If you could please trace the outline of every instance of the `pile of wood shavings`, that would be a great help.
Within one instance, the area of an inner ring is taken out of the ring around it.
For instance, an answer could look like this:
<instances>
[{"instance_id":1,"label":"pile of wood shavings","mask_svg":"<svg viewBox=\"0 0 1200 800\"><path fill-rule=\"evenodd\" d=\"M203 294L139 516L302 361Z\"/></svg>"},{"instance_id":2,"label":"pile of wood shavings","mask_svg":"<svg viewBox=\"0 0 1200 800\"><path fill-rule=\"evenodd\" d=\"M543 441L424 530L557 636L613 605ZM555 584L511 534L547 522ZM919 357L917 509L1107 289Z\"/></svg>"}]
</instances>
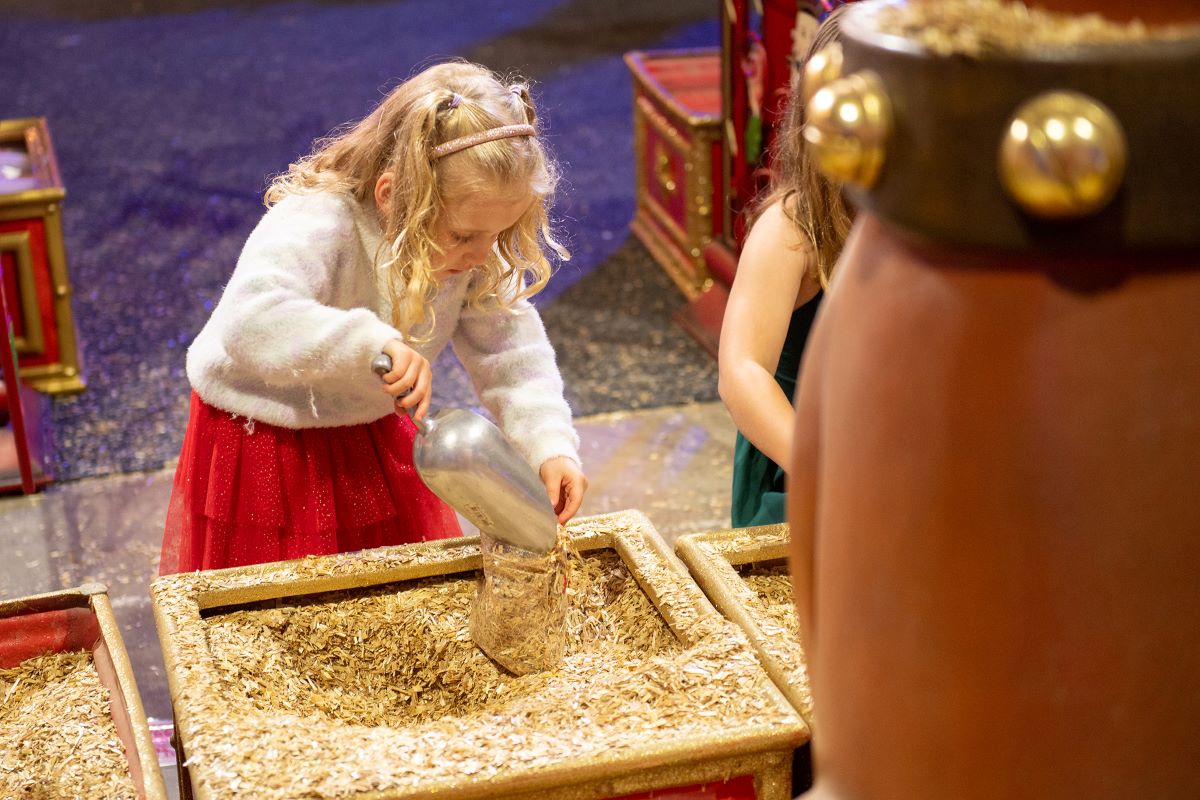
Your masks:
<instances>
[{"instance_id":1,"label":"pile of wood shavings","mask_svg":"<svg viewBox=\"0 0 1200 800\"><path fill-rule=\"evenodd\" d=\"M798 638L800 634L798 619L787 563L758 567L749 565L741 571L741 575L757 598L756 610L773 622L778 631L786 635Z\"/></svg>"},{"instance_id":2,"label":"pile of wood shavings","mask_svg":"<svg viewBox=\"0 0 1200 800\"><path fill-rule=\"evenodd\" d=\"M45 655L30 659L12 669L0 669L0 797L36 800L123 800L137 797L124 750L111 717L108 691L101 683L88 651Z\"/></svg>"},{"instance_id":3,"label":"pile of wood shavings","mask_svg":"<svg viewBox=\"0 0 1200 800\"><path fill-rule=\"evenodd\" d=\"M450 714L472 714L537 690L541 682L518 678L497 667L472 641L467 629L476 576L465 574L314 597L276 607L235 611L208 619L208 644L227 690L244 695L257 709L319 716L352 724L370 726L421 723ZM613 551L604 551L573 563L569 594L571 610L567 620L568 653L589 662L603 658L619 662L680 648L667 627Z\"/></svg>"},{"instance_id":4,"label":"pile of wood shavings","mask_svg":"<svg viewBox=\"0 0 1200 800\"><path fill-rule=\"evenodd\" d=\"M1200 35L1200 26L1165 26L1151 28L1137 20L1124 24L1113 22L1097 14L1073 15L1028 8L1024 3L1007 0L910 0L903 4L885 6L876 13L874 27L881 32L902 36L939 55L962 55L978 58L1033 49L1186 38Z\"/></svg>"},{"instance_id":5,"label":"pile of wood shavings","mask_svg":"<svg viewBox=\"0 0 1200 800\"><path fill-rule=\"evenodd\" d=\"M568 652L559 669L516 678L502 673L469 643L465 626L473 578L457 575L404 584L404 592L356 592L309 620L297 618L307 606L250 611L272 621L267 626L229 620L241 611L208 618L201 633L187 625L176 636L180 650L199 653L197 660L174 666L181 687L176 703L188 710L187 747L194 773L216 797L340 797L372 790L412 790L442 781L492 778L565 762L581 764L637 752L657 742L739 735L749 725L796 727L800 720L773 700L765 677L740 631L697 602L698 588L667 567L643 566L639 577L655 587L658 606L671 615L687 643L677 641L614 552L587 553L572 580ZM311 640L301 655L276 645L276 630L292 628ZM183 602L198 586L160 585L156 599L168 607ZM323 653L338 648L359 666L351 670ZM272 686L272 672L291 671L294 678ZM610 518L594 523L598 532L621 522ZM371 605L383 616L364 620ZM241 579L218 576L213 583ZM392 647L391 636L406 643ZM414 590L423 597L405 599Z\"/></svg>"},{"instance_id":6,"label":"pile of wood shavings","mask_svg":"<svg viewBox=\"0 0 1200 800\"><path fill-rule=\"evenodd\" d=\"M746 596L748 600L747 609L762 635L759 646L783 668L785 675L781 676L799 697L799 712L810 725L813 720L813 706L806 660L788 567L785 562L743 565L738 570L749 591Z\"/></svg>"}]
</instances>

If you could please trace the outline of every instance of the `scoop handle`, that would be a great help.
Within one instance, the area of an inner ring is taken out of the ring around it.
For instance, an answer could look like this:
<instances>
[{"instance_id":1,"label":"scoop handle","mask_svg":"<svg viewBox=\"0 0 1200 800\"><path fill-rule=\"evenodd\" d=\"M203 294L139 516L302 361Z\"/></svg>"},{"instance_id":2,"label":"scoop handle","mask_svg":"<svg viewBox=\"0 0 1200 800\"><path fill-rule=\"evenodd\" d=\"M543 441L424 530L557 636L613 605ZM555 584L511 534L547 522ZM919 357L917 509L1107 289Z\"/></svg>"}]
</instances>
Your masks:
<instances>
[{"instance_id":1,"label":"scoop handle","mask_svg":"<svg viewBox=\"0 0 1200 800\"><path fill-rule=\"evenodd\" d=\"M371 366L372 371L381 378L392 370L393 364L391 357L385 353L380 353L372 359ZM412 410L409 410L409 415L417 429L419 435L426 435L430 429L428 422L424 419L418 420L412 417Z\"/></svg>"}]
</instances>

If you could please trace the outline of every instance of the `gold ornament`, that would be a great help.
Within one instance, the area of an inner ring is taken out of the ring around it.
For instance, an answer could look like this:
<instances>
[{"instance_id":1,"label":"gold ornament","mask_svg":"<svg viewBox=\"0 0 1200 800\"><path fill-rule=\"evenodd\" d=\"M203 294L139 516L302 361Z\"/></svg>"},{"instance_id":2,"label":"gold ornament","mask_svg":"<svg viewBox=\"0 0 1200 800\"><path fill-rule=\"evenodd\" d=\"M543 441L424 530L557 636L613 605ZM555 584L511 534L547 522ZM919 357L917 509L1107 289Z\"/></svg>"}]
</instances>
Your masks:
<instances>
[{"instance_id":1,"label":"gold ornament","mask_svg":"<svg viewBox=\"0 0 1200 800\"><path fill-rule=\"evenodd\" d=\"M803 75L803 101L807 108L814 94L822 88L842 76L843 58L842 44L834 42L826 46L809 58L805 65Z\"/></svg>"},{"instance_id":2,"label":"gold ornament","mask_svg":"<svg viewBox=\"0 0 1200 800\"><path fill-rule=\"evenodd\" d=\"M1084 217L1098 212L1110 202L1124 176L1127 148L1123 130L1111 111L1095 100L1078 92L1052 91L1042 94L1023 104L1012 117L1005 131L999 150L999 175L1006 192L1024 210L1039 217L1053 219Z\"/></svg>"},{"instance_id":3,"label":"gold ornament","mask_svg":"<svg viewBox=\"0 0 1200 800\"><path fill-rule=\"evenodd\" d=\"M820 88L813 96L806 110L806 122L803 133L810 153L821 171L832 180L869 188L876 182L885 159L885 147L892 128L891 105L879 75L870 71L861 71L836 80Z\"/></svg>"}]
</instances>

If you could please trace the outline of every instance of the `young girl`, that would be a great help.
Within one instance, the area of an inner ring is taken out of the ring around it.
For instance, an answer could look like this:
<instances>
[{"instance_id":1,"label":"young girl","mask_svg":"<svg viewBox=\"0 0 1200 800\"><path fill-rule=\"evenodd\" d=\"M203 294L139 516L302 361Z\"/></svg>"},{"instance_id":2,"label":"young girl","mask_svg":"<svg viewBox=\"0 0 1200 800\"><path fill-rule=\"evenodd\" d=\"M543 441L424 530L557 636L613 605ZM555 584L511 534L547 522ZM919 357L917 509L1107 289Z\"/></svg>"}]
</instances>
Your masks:
<instances>
[{"instance_id":1,"label":"young girl","mask_svg":"<svg viewBox=\"0 0 1200 800\"><path fill-rule=\"evenodd\" d=\"M723 320L719 351L719 392L739 431L735 446L731 521L734 528L785 522L784 471L779 465L789 463L794 423L792 404L800 361L812 322L850 227L852 214L838 187L823 177L806 155L802 135L804 120L803 79L793 82L786 119L776 140L775 171L770 189L757 207L757 216L745 241ZM809 57L836 39L842 6L831 13L818 31L809 50Z\"/></svg>"},{"instance_id":2,"label":"young girl","mask_svg":"<svg viewBox=\"0 0 1200 800\"><path fill-rule=\"evenodd\" d=\"M561 523L579 509L587 483L553 351L529 298L545 286L551 270L544 249L568 257L548 228L547 209L558 175L538 136L536 114L526 86L505 84L483 67L448 62L428 69L397 87L369 116L326 140L273 182L264 196L269 209L250 236L220 302L187 353L187 373L193 389L189 423L173 487L160 564L161 573L232 566L460 535L455 514L423 485L412 462L414 424L430 408L431 360L452 343L483 401L542 479ZM382 352L394 363L382 384L370 364Z\"/></svg>"}]
</instances>

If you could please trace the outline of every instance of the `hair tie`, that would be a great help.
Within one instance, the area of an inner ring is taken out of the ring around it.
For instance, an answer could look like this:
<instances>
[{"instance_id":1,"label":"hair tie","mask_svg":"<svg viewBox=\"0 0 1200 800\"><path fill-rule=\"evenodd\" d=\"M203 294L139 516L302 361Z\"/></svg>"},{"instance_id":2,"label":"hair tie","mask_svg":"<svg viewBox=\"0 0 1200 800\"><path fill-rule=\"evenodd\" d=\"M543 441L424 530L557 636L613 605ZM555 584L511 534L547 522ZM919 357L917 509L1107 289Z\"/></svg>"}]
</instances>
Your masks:
<instances>
[{"instance_id":1,"label":"hair tie","mask_svg":"<svg viewBox=\"0 0 1200 800\"><path fill-rule=\"evenodd\" d=\"M453 93L449 102L447 106L448 109L453 109L457 108L463 99L461 95L456 92Z\"/></svg>"},{"instance_id":2,"label":"hair tie","mask_svg":"<svg viewBox=\"0 0 1200 800\"><path fill-rule=\"evenodd\" d=\"M512 84L509 88L510 92L516 95L520 96L527 88L522 84Z\"/></svg>"}]
</instances>

